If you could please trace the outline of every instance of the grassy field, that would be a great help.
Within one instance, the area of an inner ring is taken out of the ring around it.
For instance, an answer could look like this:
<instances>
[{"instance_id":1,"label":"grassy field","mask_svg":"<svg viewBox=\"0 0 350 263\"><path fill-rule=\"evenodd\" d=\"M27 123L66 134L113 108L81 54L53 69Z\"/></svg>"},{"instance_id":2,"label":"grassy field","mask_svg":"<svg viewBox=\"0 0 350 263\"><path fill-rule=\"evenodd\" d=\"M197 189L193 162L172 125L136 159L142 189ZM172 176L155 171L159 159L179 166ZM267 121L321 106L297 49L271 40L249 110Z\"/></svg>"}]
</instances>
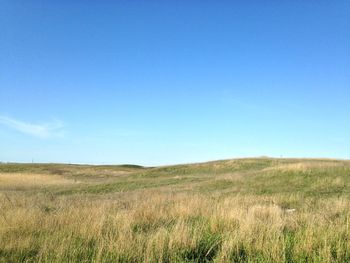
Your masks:
<instances>
[{"instance_id":1,"label":"grassy field","mask_svg":"<svg viewBox=\"0 0 350 263\"><path fill-rule=\"evenodd\" d=\"M128 165L122 166L103 166L40 164L0 164L0 262L350 262L350 161L311 159L280 159L258 158L217 161L208 163L149 168Z\"/></svg>"}]
</instances>

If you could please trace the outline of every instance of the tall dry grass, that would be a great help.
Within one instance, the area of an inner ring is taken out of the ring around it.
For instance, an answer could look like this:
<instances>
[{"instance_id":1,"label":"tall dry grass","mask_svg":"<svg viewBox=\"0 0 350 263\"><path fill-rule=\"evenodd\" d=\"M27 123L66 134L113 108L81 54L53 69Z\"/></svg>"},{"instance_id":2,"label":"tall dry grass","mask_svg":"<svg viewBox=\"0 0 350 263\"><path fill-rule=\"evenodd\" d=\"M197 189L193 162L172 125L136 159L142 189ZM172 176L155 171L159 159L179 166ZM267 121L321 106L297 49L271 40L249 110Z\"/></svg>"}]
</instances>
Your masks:
<instances>
[{"instance_id":1,"label":"tall dry grass","mask_svg":"<svg viewBox=\"0 0 350 263\"><path fill-rule=\"evenodd\" d=\"M32 196L1 194L0 237L0 258L4 261L17 262L21 261L50 262L201 262L209 261L224 262L343 262L350 260L349 224L350 206L348 200L339 199L317 200L305 200L304 205L296 211L284 208L276 204L286 202L285 197L237 196L233 197L215 198L197 194L164 193L149 190L125 194L115 198L93 199L82 196L69 197L55 197L45 194ZM288 198L300 201L301 197L295 195Z\"/></svg>"},{"instance_id":2,"label":"tall dry grass","mask_svg":"<svg viewBox=\"0 0 350 263\"><path fill-rule=\"evenodd\" d=\"M0 165L0 262L350 262L350 233L349 228L350 206L350 161L325 160L275 159L252 159L230 160L201 164L151 168L128 166L99 167L59 165Z\"/></svg>"}]
</instances>

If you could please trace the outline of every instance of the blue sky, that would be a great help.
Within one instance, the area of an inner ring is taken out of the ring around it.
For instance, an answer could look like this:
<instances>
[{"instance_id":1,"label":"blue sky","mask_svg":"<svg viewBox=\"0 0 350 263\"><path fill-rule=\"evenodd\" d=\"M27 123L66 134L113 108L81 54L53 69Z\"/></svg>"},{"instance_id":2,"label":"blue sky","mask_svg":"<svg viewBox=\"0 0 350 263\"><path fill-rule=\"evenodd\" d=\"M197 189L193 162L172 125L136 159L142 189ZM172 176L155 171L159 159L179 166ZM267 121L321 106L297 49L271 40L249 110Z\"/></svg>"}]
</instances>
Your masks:
<instances>
[{"instance_id":1,"label":"blue sky","mask_svg":"<svg viewBox=\"0 0 350 263\"><path fill-rule=\"evenodd\" d=\"M350 1L170 1L32 1L3 0L0 4L0 161L36 162L111 163L133 163L145 165L155 165L193 162L236 157L262 156L350 158Z\"/></svg>"}]
</instances>

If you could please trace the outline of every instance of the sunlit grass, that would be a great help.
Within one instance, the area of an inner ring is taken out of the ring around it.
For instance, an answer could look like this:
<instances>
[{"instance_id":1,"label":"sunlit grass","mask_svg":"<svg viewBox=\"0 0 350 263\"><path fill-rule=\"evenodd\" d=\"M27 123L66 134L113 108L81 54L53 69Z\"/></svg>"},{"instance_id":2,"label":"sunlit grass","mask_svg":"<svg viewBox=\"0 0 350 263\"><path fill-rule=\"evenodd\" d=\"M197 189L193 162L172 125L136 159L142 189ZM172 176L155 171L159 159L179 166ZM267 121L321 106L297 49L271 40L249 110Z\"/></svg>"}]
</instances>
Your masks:
<instances>
[{"instance_id":1,"label":"sunlit grass","mask_svg":"<svg viewBox=\"0 0 350 263\"><path fill-rule=\"evenodd\" d=\"M0 182L7 182L1 185L0 200L0 262L346 262L350 261L350 232L349 228L350 208L349 196L350 178L350 162L326 160L277 160L264 158L221 161L211 163L146 169L138 167L81 167L59 166L60 172L56 173L48 166L25 167L18 165L10 168L0 164Z\"/></svg>"}]
</instances>

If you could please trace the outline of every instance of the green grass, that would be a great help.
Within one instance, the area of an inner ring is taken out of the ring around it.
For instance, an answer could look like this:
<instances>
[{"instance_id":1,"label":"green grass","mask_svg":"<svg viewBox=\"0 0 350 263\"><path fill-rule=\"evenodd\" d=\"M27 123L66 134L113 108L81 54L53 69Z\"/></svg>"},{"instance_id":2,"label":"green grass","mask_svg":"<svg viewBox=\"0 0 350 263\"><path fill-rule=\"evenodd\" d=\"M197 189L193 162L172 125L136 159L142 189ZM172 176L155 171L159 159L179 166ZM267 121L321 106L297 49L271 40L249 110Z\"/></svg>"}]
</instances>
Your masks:
<instances>
[{"instance_id":1,"label":"green grass","mask_svg":"<svg viewBox=\"0 0 350 263\"><path fill-rule=\"evenodd\" d=\"M0 164L0 252L0 262L350 262L350 161L309 159L292 159L249 158L243 159L150 168L132 165L102 166L51 164ZM30 180L41 180L39 184Z\"/></svg>"}]
</instances>

